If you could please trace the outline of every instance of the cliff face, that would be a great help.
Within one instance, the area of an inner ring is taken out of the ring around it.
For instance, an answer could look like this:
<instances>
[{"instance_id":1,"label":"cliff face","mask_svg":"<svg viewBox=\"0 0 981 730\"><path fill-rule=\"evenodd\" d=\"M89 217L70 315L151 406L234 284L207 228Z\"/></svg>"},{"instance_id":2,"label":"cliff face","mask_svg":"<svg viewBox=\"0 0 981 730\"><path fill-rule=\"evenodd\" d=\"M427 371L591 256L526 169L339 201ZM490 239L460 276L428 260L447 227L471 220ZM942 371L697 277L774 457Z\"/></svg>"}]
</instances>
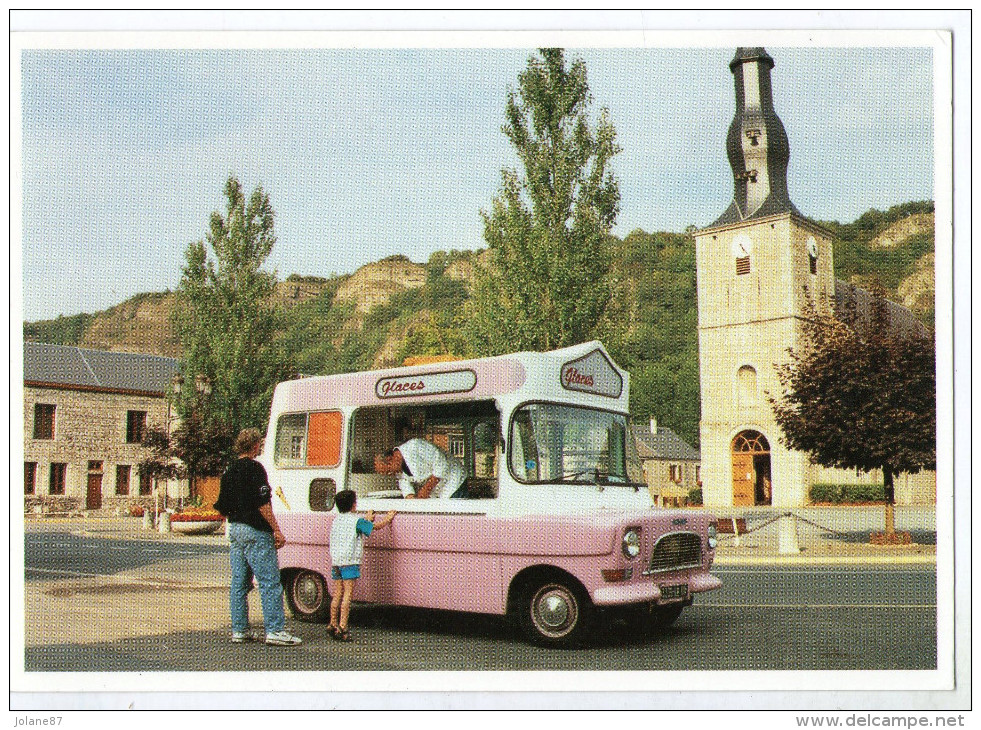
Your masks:
<instances>
[{"instance_id":1,"label":"cliff face","mask_svg":"<svg viewBox=\"0 0 981 730\"><path fill-rule=\"evenodd\" d=\"M149 354L170 357L179 357L180 347L171 323L171 313L176 303L176 297L170 292L138 296L96 315L83 336L79 346L92 349Z\"/></svg>"},{"instance_id":2,"label":"cliff face","mask_svg":"<svg viewBox=\"0 0 981 730\"><path fill-rule=\"evenodd\" d=\"M891 299L910 310L921 319L933 314L935 303L935 253L931 251L916 258L910 274L903 279L889 295ZM905 249L909 249L910 257L914 257L912 244L913 238L927 236L933 239L935 228L935 213L917 213L906 217L892 224L868 242L869 249L889 251L901 255ZM875 277L871 274L850 277L850 282L860 286L867 286Z\"/></svg>"},{"instance_id":3,"label":"cliff face","mask_svg":"<svg viewBox=\"0 0 981 730\"><path fill-rule=\"evenodd\" d=\"M395 256L361 267L338 288L334 298L335 303L353 302L357 313L362 315L379 305L387 304L393 295L407 290L421 288L426 282L426 266L414 263L402 256Z\"/></svg>"},{"instance_id":4,"label":"cliff face","mask_svg":"<svg viewBox=\"0 0 981 730\"><path fill-rule=\"evenodd\" d=\"M895 248L902 245L912 236L923 234L933 234L935 225L935 218L934 213L917 213L902 219L890 226L871 241L870 246L874 248Z\"/></svg>"},{"instance_id":5,"label":"cliff face","mask_svg":"<svg viewBox=\"0 0 981 730\"><path fill-rule=\"evenodd\" d=\"M336 290L332 302L353 304L353 313L324 334L338 345L345 334L362 330L367 314L376 307L390 303L397 294L426 287L427 267L402 256L394 256L362 267L352 274L331 280L294 276L276 285L272 301L277 308L289 308L316 300L328 289ZM171 322L171 315L177 299L171 292L138 295L112 308L94 315L78 341L69 343L88 348L178 357L181 352ZM935 292L933 251L917 258L911 273L902 280L890 294L890 298L925 318L933 311ZM933 234L934 217L933 213L915 213L891 225L866 244L868 250L888 251L900 255L913 237ZM400 320L399 329L384 333L378 347L371 346L370 361L376 367L397 364L397 353L408 334L427 325L429 315L423 310ZM454 259L444 271L445 277L466 284L472 283L474 264L486 262L490 252L484 251L477 256ZM655 272L637 272L622 283L621 294L628 312L638 282ZM31 323L32 339L52 342L44 337L44 322ZM864 275L852 275L847 279L860 287L866 284Z\"/></svg>"}]
</instances>

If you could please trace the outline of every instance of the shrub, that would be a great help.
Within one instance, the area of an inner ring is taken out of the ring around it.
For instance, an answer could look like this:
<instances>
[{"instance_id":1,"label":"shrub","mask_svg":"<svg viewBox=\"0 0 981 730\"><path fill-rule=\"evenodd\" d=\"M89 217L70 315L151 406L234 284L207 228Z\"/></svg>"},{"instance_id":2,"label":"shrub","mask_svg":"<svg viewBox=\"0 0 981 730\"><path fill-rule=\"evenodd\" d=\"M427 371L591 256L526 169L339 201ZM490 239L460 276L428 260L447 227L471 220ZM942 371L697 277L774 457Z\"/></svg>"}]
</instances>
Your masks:
<instances>
[{"instance_id":1,"label":"shrub","mask_svg":"<svg viewBox=\"0 0 981 730\"><path fill-rule=\"evenodd\" d=\"M687 503L691 505L703 505L703 494L701 488L693 488L688 492L687 499Z\"/></svg>"},{"instance_id":2,"label":"shrub","mask_svg":"<svg viewBox=\"0 0 981 730\"><path fill-rule=\"evenodd\" d=\"M886 502L884 484L842 484L822 483L812 485L809 492L810 502L815 503L848 504L858 503L881 502Z\"/></svg>"},{"instance_id":3,"label":"shrub","mask_svg":"<svg viewBox=\"0 0 981 730\"><path fill-rule=\"evenodd\" d=\"M223 516L211 507L190 506L171 516L171 522L219 521L224 520Z\"/></svg>"}]
</instances>

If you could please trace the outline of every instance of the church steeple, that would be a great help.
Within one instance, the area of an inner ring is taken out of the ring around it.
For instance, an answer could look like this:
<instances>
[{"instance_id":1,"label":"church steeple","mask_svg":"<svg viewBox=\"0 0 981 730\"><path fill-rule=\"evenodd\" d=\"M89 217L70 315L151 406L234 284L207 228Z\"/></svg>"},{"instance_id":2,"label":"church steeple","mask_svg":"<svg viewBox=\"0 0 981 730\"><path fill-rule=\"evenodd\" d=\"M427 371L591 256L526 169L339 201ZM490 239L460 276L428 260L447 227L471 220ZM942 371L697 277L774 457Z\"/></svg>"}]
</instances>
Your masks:
<instances>
[{"instance_id":1,"label":"church steeple","mask_svg":"<svg viewBox=\"0 0 981 730\"><path fill-rule=\"evenodd\" d=\"M730 66L734 78L736 102L735 114L728 132L727 152L734 178L734 200L726 211L712 226L723 225L789 212L801 215L790 200L787 188L787 170L789 159L789 141L781 121L774 111L770 73L775 63L762 47L738 48Z\"/></svg>"}]
</instances>

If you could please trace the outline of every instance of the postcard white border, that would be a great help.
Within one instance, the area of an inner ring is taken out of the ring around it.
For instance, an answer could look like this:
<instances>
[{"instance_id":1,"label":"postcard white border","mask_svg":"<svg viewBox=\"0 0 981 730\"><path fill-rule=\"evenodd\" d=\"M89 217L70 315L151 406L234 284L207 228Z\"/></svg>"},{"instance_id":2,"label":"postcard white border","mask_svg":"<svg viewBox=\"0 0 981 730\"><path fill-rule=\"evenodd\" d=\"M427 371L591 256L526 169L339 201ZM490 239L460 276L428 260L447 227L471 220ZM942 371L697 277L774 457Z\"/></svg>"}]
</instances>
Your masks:
<instances>
[{"instance_id":1,"label":"postcard white border","mask_svg":"<svg viewBox=\"0 0 981 730\"><path fill-rule=\"evenodd\" d=\"M951 36L941 31L902 29L871 31L846 28L781 30L741 29L708 31L661 30L643 29L616 31L427 31L259 32L247 31L206 32L12 33L10 50L12 175L11 256L12 303L11 352L11 410L15 417L22 385L19 331L20 297L16 283L20 278L20 197L19 52L39 48L254 48L509 47L533 47L548 44L581 47L704 47L754 45L772 47L811 46L852 47L875 45L933 47L935 63L935 98L936 274L938 282L954 281L953 172ZM970 580L963 563L954 564L954 499L961 514L958 558L970 560L964 553L963 510L970 510L970 497L954 493L953 337L944 327L938 327L938 460L937 519L938 669L924 672L631 672L386 672L385 687L390 692L425 692L451 683L455 691L614 692L685 692L701 688L715 692L760 690L801 693L819 687L823 691L907 692L954 689L955 613L952 598L956 566L958 581ZM11 692L151 692L165 685L171 692L230 691L242 688L241 673L179 673L125 674L27 673L23 671L23 633L11 636ZM299 691L340 692L364 690L366 681L362 673L303 673L250 673L250 686L287 693ZM12 565L24 565L20 495L11 490ZM937 322L954 321L954 299L941 297L944 287L938 287ZM11 427L11 485L19 482L19 434ZM23 575L10 575L11 607L24 605ZM960 493L970 490L963 465L959 462ZM963 655L967 633L957 632L958 655ZM964 613L967 603L958 602L958 621L968 620ZM23 616L15 613L12 628L22 627Z\"/></svg>"}]
</instances>

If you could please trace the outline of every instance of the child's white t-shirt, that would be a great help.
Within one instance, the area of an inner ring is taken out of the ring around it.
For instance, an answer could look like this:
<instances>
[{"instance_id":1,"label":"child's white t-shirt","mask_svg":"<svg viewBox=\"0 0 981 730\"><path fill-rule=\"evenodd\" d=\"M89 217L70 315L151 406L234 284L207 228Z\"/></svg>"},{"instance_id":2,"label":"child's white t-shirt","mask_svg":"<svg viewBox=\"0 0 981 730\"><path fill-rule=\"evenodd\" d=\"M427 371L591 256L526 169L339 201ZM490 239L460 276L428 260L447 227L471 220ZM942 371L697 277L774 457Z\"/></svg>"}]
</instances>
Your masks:
<instances>
[{"instance_id":1,"label":"child's white t-shirt","mask_svg":"<svg viewBox=\"0 0 981 730\"><path fill-rule=\"evenodd\" d=\"M360 565L363 553L364 539L371 534L374 526L372 522L353 513L340 513L335 517L330 529L329 543L332 566L337 567L352 565Z\"/></svg>"}]
</instances>

